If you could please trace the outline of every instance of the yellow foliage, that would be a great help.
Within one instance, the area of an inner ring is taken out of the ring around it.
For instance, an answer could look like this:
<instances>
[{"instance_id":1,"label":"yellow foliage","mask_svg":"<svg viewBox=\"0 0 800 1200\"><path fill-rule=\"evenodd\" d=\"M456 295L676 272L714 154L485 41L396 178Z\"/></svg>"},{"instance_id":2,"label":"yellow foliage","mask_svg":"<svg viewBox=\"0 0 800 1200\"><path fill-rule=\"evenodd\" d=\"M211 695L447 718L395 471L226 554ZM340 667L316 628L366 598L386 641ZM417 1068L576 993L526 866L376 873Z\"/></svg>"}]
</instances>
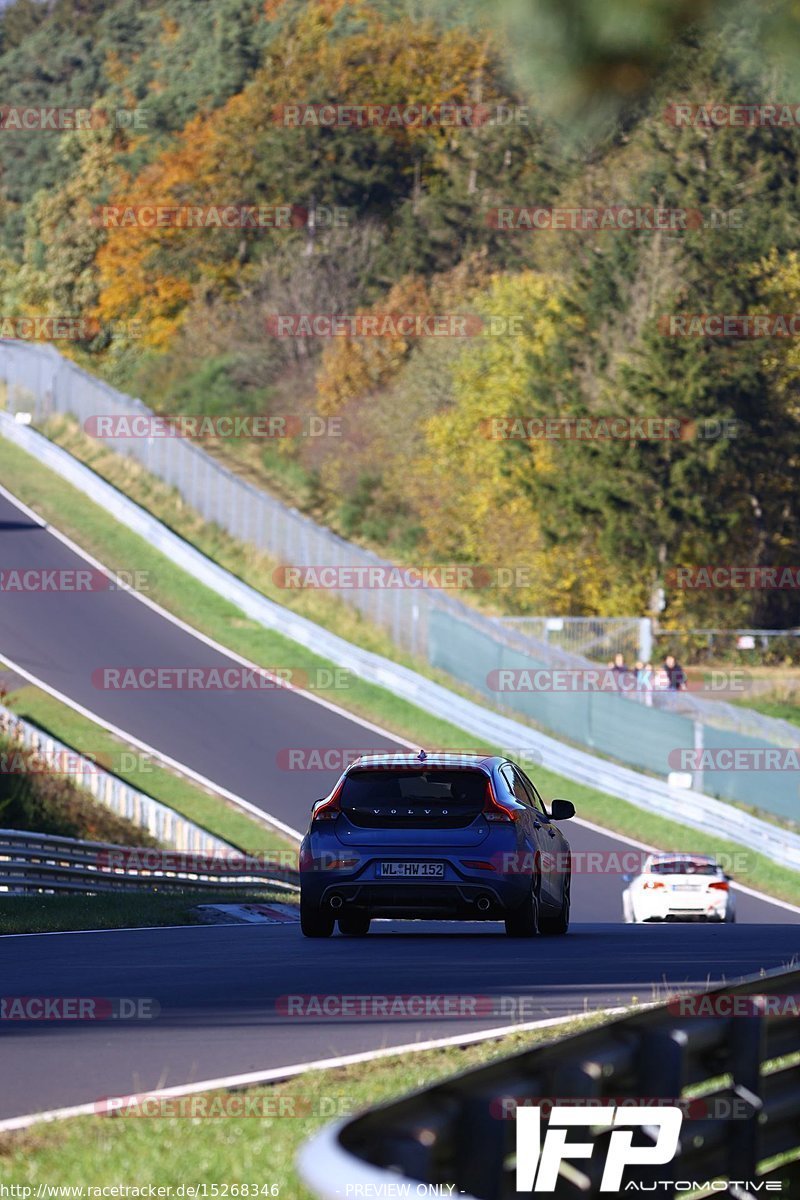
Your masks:
<instances>
[{"instance_id":1,"label":"yellow foliage","mask_svg":"<svg viewBox=\"0 0 800 1200\"><path fill-rule=\"evenodd\" d=\"M128 73L128 69L117 50L111 48L106 55L104 66L104 73L106 77L112 84L121 85L124 81Z\"/></svg>"},{"instance_id":2,"label":"yellow foliage","mask_svg":"<svg viewBox=\"0 0 800 1200\"><path fill-rule=\"evenodd\" d=\"M175 19L164 14L161 20L162 36L161 40L165 42L175 41L180 31L180 25Z\"/></svg>"},{"instance_id":3,"label":"yellow foliage","mask_svg":"<svg viewBox=\"0 0 800 1200\"><path fill-rule=\"evenodd\" d=\"M764 311L787 314L800 313L800 254L796 251L783 252L773 249L768 256L760 262L754 272L754 277L762 292L764 301ZM766 339L762 359L765 367L774 378L779 394L783 394L800 380L800 347L796 338L788 338L785 342L775 339Z\"/></svg>"},{"instance_id":4,"label":"yellow foliage","mask_svg":"<svg viewBox=\"0 0 800 1200\"><path fill-rule=\"evenodd\" d=\"M547 551L542 543L528 485L530 475L556 469L548 443L519 443L493 437L489 418L552 413L551 377L545 391L544 378L553 371L546 363L553 344L563 333L568 316L564 289L558 279L529 271L513 276L497 276L476 307L486 319L494 318L494 328L510 328L521 319L522 334L492 335L489 331L465 348L452 369L455 403L432 416L426 423L423 448L403 467L405 494L413 497L424 524L428 547L438 555L471 562L522 569L521 580L531 582L503 598L504 607L562 613L600 609L609 583L590 547L582 546Z\"/></svg>"}]
</instances>

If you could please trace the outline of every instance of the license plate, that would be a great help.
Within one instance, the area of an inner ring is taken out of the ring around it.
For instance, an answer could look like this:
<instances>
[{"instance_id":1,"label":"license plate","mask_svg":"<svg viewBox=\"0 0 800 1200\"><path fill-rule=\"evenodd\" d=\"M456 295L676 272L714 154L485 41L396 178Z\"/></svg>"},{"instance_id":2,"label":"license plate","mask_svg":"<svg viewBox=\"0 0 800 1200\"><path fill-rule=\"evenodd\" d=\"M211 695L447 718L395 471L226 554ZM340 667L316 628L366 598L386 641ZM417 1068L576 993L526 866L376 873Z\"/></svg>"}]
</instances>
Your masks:
<instances>
[{"instance_id":1,"label":"license plate","mask_svg":"<svg viewBox=\"0 0 800 1200\"><path fill-rule=\"evenodd\" d=\"M698 892L702 890L702 885L684 884L676 884L672 886L672 891L677 892Z\"/></svg>"},{"instance_id":2,"label":"license plate","mask_svg":"<svg viewBox=\"0 0 800 1200\"><path fill-rule=\"evenodd\" d=\"M440 878L444 876L444 863L423 862L385 861L379 864L379 874L383 877L408 878Z\"/></svg>"}]
</instances>

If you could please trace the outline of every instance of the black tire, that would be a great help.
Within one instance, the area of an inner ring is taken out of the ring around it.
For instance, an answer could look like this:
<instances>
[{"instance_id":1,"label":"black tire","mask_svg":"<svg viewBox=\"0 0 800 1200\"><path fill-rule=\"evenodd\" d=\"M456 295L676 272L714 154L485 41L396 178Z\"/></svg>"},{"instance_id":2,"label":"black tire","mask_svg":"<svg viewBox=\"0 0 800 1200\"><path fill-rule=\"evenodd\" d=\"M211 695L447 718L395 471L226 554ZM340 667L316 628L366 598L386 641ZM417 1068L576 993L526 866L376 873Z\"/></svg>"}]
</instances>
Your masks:
<instances>
[{"instance_id":1,"label":"black tire","mask_svg":"<svg viewBox=\"0 0 800 1200\"><path fill-rule=\"evenodd\" d=\"M366 913L354 912L338 917L338 927L341 934L348 936L361 937L365 936L369 933L370 925L370 916Z\"/></svg>"},{"instance_id":2,"label":"black tire","mask_svg":"<svg viewBox=\"0 0 800 1200\"><path fill-rule=\"evenodd\" d=\"M305 900L301 891L300 910L300 922L303 935L310 938L318 938L329 937L333 934L335 920L333 913L321 910L317 905Z\"/></svg>"},{"instance_id":3,"label":"black tire","mask_svg":"<svg viewBox=\"0 0 800 1200\"><path fill-rule=\"evenodd\" d=\"M508 936L518 938L529 938L536 937L539 931L539 918L540 910L538 881L534 881L528 898L516 909L508 913L505 919L505 931Z\"/></svg>"},{"instance_id":4,"label":"black tire","mask_svg":"<svg viewBox=\"0 0 800 1200\"><path fill-rule=\"evenodd\" d=\"M568 932L570 916L570 899L571 875L565 879L564 892L562 906L558 914L551 916L542 913L539 922L540 934L547 936L562 936Z\"/></svg>"}]
</instances>

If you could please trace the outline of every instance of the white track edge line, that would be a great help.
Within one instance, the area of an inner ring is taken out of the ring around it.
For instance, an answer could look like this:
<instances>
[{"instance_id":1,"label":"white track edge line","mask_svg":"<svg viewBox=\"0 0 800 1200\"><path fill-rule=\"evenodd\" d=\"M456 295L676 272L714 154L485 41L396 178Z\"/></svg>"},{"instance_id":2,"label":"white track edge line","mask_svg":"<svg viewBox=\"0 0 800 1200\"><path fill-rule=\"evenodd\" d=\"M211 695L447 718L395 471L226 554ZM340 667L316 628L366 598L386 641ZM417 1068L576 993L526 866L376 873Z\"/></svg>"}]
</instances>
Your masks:
<instances>
[{"instance_id":1,"label":"white track edge line","mask_svg":"<svg viewBox=\"0 0 800 1200\"><path fill-rule=\"evenodd\" d=\"M44 530L85 561L119 584L119 588L186 633L232 661L263 673L271 674L270 669L260 666L191 626L147 596L133 589L122 581L106 566L30 508L0 484L0 494L32 519ZM409 741L311 691L282 683L286 689L338 714L346 719L409 749L419 749L417 743ZM125 525L83 493L78 492L89 502L135 537L146 541L143 535ZM152 546L149 548L169 561L164 551ZM210 591L209 586L194 578L194 583ZM286 635L274 630L269 630L288 641L293 641ZM180 571L192 578L186 568L178 567ZM241 612L235 602L228 600L232 607ZM313 649L303 647L307 652L314 655ZM71 488L75 486L64 480ZM216 566L221 566L208 558Z\"/></svg>"},{"instance_id":2,"label":"white track edge line","mask_svg":"<svg viewBox=\"0 0 800 1200\"><path fill-rule=\"evenodd\" d=\"M46 683L10 658L0 648L0 661L34 685L128 744L138 748L178 773L185 776L254 816L264 823L283 833L293 840L299 842L303 835L275 817L190 768L123 730Z\"/></svg>"},{"instance_id":3,"label":"white track edge line","mask_svg":"<svg viewBox=\"0 0 800 1200\"><path fill-rule=\"evenodd\" d=\"M455 1034L450 1037L389 1047L321 1060L316 1060L268 1070L245 1073L150 1091L130 1094L128 1098L144 1095L162 1098L194 1094L210 1090L234 1089L291 1078L315 1070L327 1070L409 1053L413 1053L455 1045L467 1045L516 1033L559 1026L583 1017L623 1015L630 1012L633 1006L628 1005L602 1009L477 1031L473 1033ZM34 1124L61 1120L83 1115L96 1115L95 1102L88 1103L0 1120L0 1133L24 1129ZM779 976L787 968L779 967L764 973L763 978ZM659 1001L636 1006L636 1011L644 1011L659 1006ZM751 975L738 982L748 983L762 977Z\"/></svg>"},{"instance_id":4,"label":"white track edge line","mask_svg":"<svg viewBox=\"0 0 800 1200\"><path fill-rule=\"evenodd\" d=\"M229 929L244 929L249 927L245 924L220 922L216 923L207 922L194 924L121 927L112 926L104 928L61 930L49 930L0 934L0 951L5 941L15 938L62 936L73 936L130 932L152 932L158 930L207 930L224 928ZM5 899L4 894L0 899Z\"/></svg>"},{"instance_id":5,"label":"white track edge line","mask_svg":"<svg viewBox=\"0 0 800 1200\"><path fill-rule=\"evenodd\" d=\"M238 1074L131 1094L113 1098L133 1101L143 1095L161 1099L225 1089L231 1090L287 1079L315 1070L330 1070L388 1057L486 1041L516 1033L554 1027L590 1016L614 1016L628 1012L630 1008L623 1006L505 1026L442 1038L368 1051L326 1059L315 1060L267 1070ZM22 1130L38 1123L62 1120L85 1115L97 1115L96 1105L103 1097L93 1102L0 1120L0 1133Z\"/></svg>"}]
</instances>

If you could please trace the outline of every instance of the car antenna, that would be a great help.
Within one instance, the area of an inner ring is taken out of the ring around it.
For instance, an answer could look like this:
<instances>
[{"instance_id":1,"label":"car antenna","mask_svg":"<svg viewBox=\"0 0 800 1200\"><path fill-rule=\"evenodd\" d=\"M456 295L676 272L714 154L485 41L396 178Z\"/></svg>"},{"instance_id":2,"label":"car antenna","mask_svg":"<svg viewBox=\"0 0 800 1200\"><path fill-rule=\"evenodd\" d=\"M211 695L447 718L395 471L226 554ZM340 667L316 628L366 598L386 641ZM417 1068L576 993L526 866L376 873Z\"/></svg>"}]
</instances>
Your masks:
<instances>
[{"instance_id":1,"label":"car antenna","mask_svg":"<svg viewBox=\"0 0 800 1200\"><path fill-rule=\"evenodd\" d=\"M424 749L421 749L417 757L418 761L423 762L427 760L427 755Z\"/></svg>"}]
</instances>

